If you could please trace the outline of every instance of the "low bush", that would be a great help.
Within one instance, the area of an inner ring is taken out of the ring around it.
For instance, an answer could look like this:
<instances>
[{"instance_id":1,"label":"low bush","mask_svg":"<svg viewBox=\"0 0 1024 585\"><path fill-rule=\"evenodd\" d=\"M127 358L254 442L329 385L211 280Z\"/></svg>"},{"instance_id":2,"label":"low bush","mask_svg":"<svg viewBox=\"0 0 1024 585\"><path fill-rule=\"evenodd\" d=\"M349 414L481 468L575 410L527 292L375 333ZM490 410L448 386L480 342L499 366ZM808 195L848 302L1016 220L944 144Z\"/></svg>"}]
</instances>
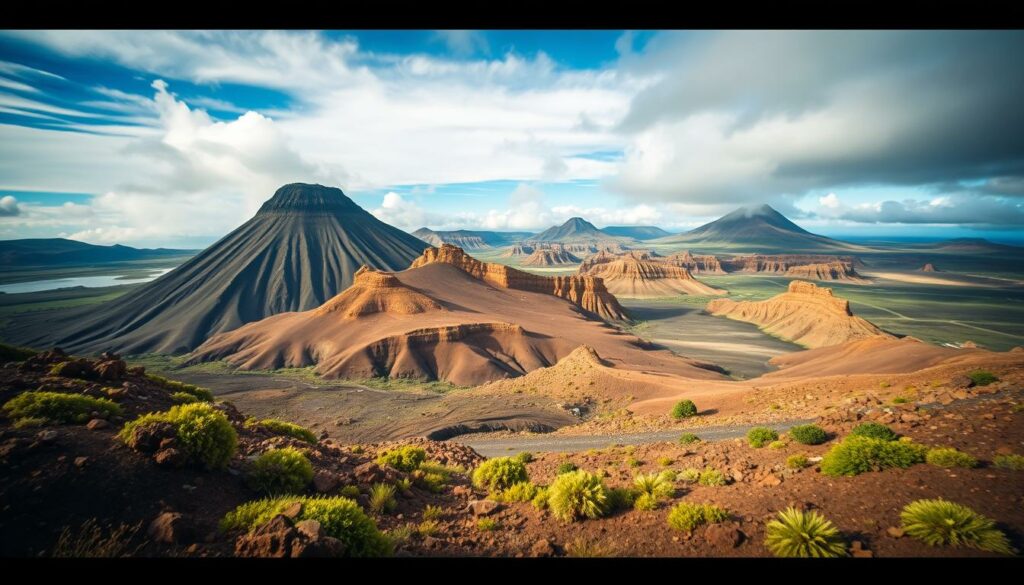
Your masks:
<instances>
[{"instance_id":1,"label":"low bush","mask_svg":"<svg viewBox=\"0 0 1024 585\"><path fill-rule=\"evenodd\" d=\"M146 414L126 424L118 435L127 445L136 448L136 431L150 425L168 423L174 427L177 441L192 460L210 469L217 469L225 467L237 449L237 434L225 414L207 403L195 403L175 406L167 411Z\"/></svg>"},{"instance_id":2,"label":"low bush","mask_svg":"<svg viewBox=\"0 0 1024 585\"><path fill-rule=\"evenodd\" d=\"M674 460L670 457L665 456L659 458L658 461L659 466L663 467L667 467L673 464Z\"/></svg>"},{"instance_id":3,"label":"low bush","mask_svg":"<svg viewBox=\"0 0 1024 585\"><path fill-rule=\"evenodd\" d=\"M529 480L525 464L520 460L510 457L499 457L484 461L472 472L472 482L475 487L497 492L508 488L517 483Z\"/></svg>"},{"instance_id":4,"label":"low bush","mask_svg":"<svg viewBox=\"0 0 1024 585\"><path fill-rule=\"evenodd\" d=\"M94 411L104 418L120 415L122 411L119 405L106 398L95 398L79 394L71 394L43 391L23 392L3 405L3 409L11 419L43 419L59 423L84 423L91 419Z\"/></svg>"},{"instance_id":5,"label":"low bush","mask_svg":"<svg viewBox=\"0 0 1024 585\"><path fill-rule=\"evenodd\" d=\"M371 510L377 513L389 513L394 510L397 504L395 499L396 489L393 485L381 483L376 483L371 486L369 493L369 506Z\"/></svg>"},{"instance_id":6,"label":"low bush","mask_svg":"<svg viewBox=\"0 0 1024 585\"><path fill-rule=\"evenodd\" d=\"M847 556L847 545L832 523L815 511L803 511L790 507L767 524L765 544L775 557L814 557L819 558L838 557Z\"/></svg>"},{"instance_id":7,"label":"low bush","mask_svg":"<svg viewBox=\"0 0 1024 585\"><path fill-rule=\"evenodd\" d=\"M998 468L1013 470L1018 471L1024 470L1024 455L1012 454L1004 454L998 455L993 459L993 464Z\"/></svg>"},{"instance_id":8,"label":"low bush","mask_svg":"<svg viewBox=\"0 0 1024 585\"><path fill-rule=\"evenodd\" d=\"M562 521L569 522L583 518L596 518L605 514L607 498L607 491L601 479L583 470L579 470L557 476L547 490L547 500L549 508L554 516Z\"/></svg>"},{"instance_id":9,"label":"low bush","mask_svg":"<svg viewBox=\"0 0 1024 585\"><path fill-rule=\"evenodd\" d=\"M523 463L529 463L533 461L534 457L532 453L528 451L523 451L514 457Z\"/></svg>"},{"instance_id":10,"label":"low bush","mask_svg":"<svg viewBox=\"0 0 1024 585\"><path fill-rule=\"evenodd\" d=\"M694 402L690 400L683 400L676 403L671 411L671 415L674 419L679 420L695 416L698 412Z\"/></svg>"},{"instance_id":11,"label":"low bush","mask_svg":"<svg viewBox=\"0 0 1024 585\"><path fill-rule=\"evenodd\" d=\"M786 466L791 469L802 469L808 467L810 464L808 459L805 455L801 454L796 454L789 456L786 460Z\"/></svg>"},{"instance_id":12,"label":"low bush","mask_svg":"<svg viewBox=\"0 0 1024 585\"><path fill-rule=\"evenodd\" d=\"M954 547L967 547L1010 555L1016 553L1004 533L996 527L994 521L962 505L940 499L918 500L907 505L901 512L902 525L906 534L931 546L947 545Z\"/></svg>"},{"instance_id":13,"label":"low bush","mask_svg":"<svg viewBox=\"0 0 1024 585\"><path fill-rule=\"evenodd\" d=\"M848 436L843 442L834 446L824 457L821 464L822 473L832 476L853 476L870 471L877 471L888 468L905 468L924 462L928 448L908 441L891 441L863 436Z\"/></svg>"},{"instance_id":14,"label":"low bush","mask_svg":"<svg viewBox=\"0 0 1024 585\"><path fill-rule=\"evenodd\" d=\"M172 401L178 404L186 404L198 402L202 402L197 398L191 394L183 392L175 392L170 395Z\"/></svg>"},{"instance_id":15,"label":"low bush","mask_svg":"<svg viewBox=\"0 0 1024 585\"><path fill-rule=\"evenodd\" d=\"M295 521L314 520L319 522L326 535L340 539L346 546L346 555L357 557L382 556L391 554L392 545L389 539L379 531L375 523L353 500L342 497L306 497L285 496L246 503L227 514L220 524L221 530L250 530L265 523L297 502L302 504L301 510Z\"/></svg>"},{"instance_id":16,"label":"low bush","mask_svg":"<svg viewBox=\"0 0 1024 585\"><path fill-rule=\"evenodd\" d=\"M548 508L548 488L543 486L538 486L534 497L531 501L531 505L538 510L544 510Z\"/></svg>"},{"instance_id":17,"label":"low bush","mask_svg":"<svg viewBox=\"0 0 1024 585\"><path fill-rule=\"evenodd\" d=\"M490 518L480 518L477 523L477 527L479 530L487 532L496 530L499 528L499 524L497 520Z\"/></svg>"},{"instance_id":18,"label":"low bush","mask_svg":"<svg viewBox=\"0 0 1024 585\"><path fill-rule=\"evenodd\" d=\"M634 479L634 492L635 496L634 507L638 510L651 510L656 509L661 501L669 499L675 495L675 489L672 478L667 474L652 473L637 475Z\"/></svg>"},{"instance_id":19,"label":"low bush","mask_svg":"<svg viewBox=\"0 0 1024 585\"><path fill-rule=\"evenodd\" d=\"M721 486L726 485L727 481L726 476L720 471L708 467L701 471L698 478L697 483L703 486Z\"/></svg>"},{"instance_id":20,"label":"low bush","mask_svg":"<svg viewBox=\"0 0 1024 585\"><path fill-rule=\"evenodd\" d=\"M768 449L779 450L784 449L787 445L786 441L778 440L772 442L768 444Z\"/></svg>"},{"instance_id":21,"label":"low bush","mask_svg":"<svg viewBox=\"0 0 1024 585\"><path fill-rule=\"evenodd\" d=\"M353 499L357 498L360 494L359 486L352 485L348 485L341 488L339 492L341 496L347 497Z\"/></svg>"},{"instance_id":22,"label":"low bush","mask_svg":"<svg viewBox=\"0 0 1024 585\"><path fill-rule=\"evenodd\" d=\"M796 441L802 444L809 445L814 445L821 444L827 441L827 434L821 427L812 424L795 426L789 429L789 435Z\"/></svg>"},{"instance_id":23,"label":"low bush","mask_svg":"<svg viewBox=\"0 0 1024 585\"><path fill-rule=\"evenodd\" d=\"M411 445L405 445L400 447L382 452L376 459L377 465L388 466L401 471L410 472L418 468L426 459L426 453L424 449Z\"/></svg>"},{"instance_id":24,"label":"low bush","mask_svg":"<svg viewBox=\"0 0 1024 585\"><path fill-rule=\"evenodd\" d=\"M559 475L577 470L578 468L574 463L567 461L563 462L557 467L556 474Z\"/></svg>"},{"instance_id":25,"label":"low bush","mask_svg":"<svg viewBox=\"0 0 1024 585\"><path fill-rule=\"evenodd\" d=\"M638 458L631 456L626 458L625 462L627 466L632 467L638 467L642 465L642 463Z\"/></svg>"},{"instance_id":26,"label":"low bush","mask_svg":"<svg viewBox=\"0 0 1024 585\"><path fill-rule=\"evenodd\" d=\"M750 446L756 448L760 448L773 441L778 440L779 436L777 432L769 428L763 427L756 427L749 430L747 434L747 439Z\"/></svg>"},{"instance_id":27,"label":"low bush","mask_svg":"<svg viewBox=\"0 0 1024 585\"><path fill-rule=\"evenodd\" d=\"M678 531L691 532L696 528L702 525L716 523L726 520L729 516L728 512L720 507L707 503L698 504L686 502L682 502L673 507L667 516L667 522L670 527Z\"/></svg>"},{"instance_id":28,"label":"low bush","mask_svg":"<svg viewBox=\"0 0 1024 585\"><path fill-rule=\"evenodd\" d=\"M966 374L973 382L977 386L986 386L995 382L999 381L999 378L997 377L991 372L983 370L976 370Z\"/></svg>"},{"instance_id":29,"label":"low bush","mask_svg":"<svg viewBox=\"0 0 1024 585\"><path fill-rule=\"evenodd\" d=\"M636 493L633 489L625 488L611 488L607 490L606 509L609 512L630 509L634 507L636 499Z\"/></svg>"},{"instance_id":30,"label":"low bush","mask_svg":"<svg viewBox=\"0 0 1024 585\"><path fill-rule=\"evenodd\" d=\"M275 434L287 436L311 444L318 444L318 437L310 430L300 425L277 419L263 419L261 420L252 420L245 422L248 427L261 427Z\"/></svg>"},{"instance_id":31,"label":"low bush","mask_svg":"<svg viewBox=\"0 0 1024 585\"><path fill-rule=\"evenodd\" d=\"M537 488L532 482L517 482L499 494L499 500L507 502L531 502L537 493Z\"/></svg>"},{"instance_id":32,"label":"low bush","mask_svg":"<svg viewBox=\"0 0 1024 585\"><path fill-rule=\"evenodd\" d=\"M702 440L696 435L692 433L685 433L679 437L679 441L678 441L680 445L688 445Z\"/></svg>"},{"instance_id":33,"label":"low bush","mask_svg":"<svg viewBox=\"0 0 1024 585\"><path fill-rule=\"evenodd\" d=\"M895 441L899 436L888 427L882 424L873 422L867 423L863 423L852 429L850 434L854 436L860 436L889 441Z\"/></svg>"},{"instance_id":34,"label":"low bush","mask_svg":"<svg viewBox=\"0 0 1024 585\"><path fill-rule=\"evenodd\" d=\"M689 483L696 483L700 480L701 471L695 468L688 468L677 474L677 479Z\"/></svg>"},{"instance_id":35,"label":"low bush","mask_svg":"<svg viewBox=\"0 0 1024 585\"><path fill-rule=\"evenodd\" d=\"M424 520L417 526L417 531L422 537L433 536L439 533L441 527L439 522L435 520Z\"/></svg>"},{"instance_id":36,"label":"low bush","mask_svg":"<svg viewBox=\"0 0 1024 585\"><path fill-rule=\"evenodd\" d=\"M307 457L300 451L290 447L280 449L270 450L262 454L253 461L249 474L249 484L255 489L270 495L293 493L299 493L305 490L312 480L314 474L312 466Z\"/></svg>"},{"instance_id":37,"label":"low bush","mask_svg":"<svg viewBox=\"0 0 1024 585\"><path fill-rule=\"evenodd\" d=\"M935 448L929 450L926 455L926 462L931 465L946 468L960 467L965 468L972 468L976 467L978 463L976 459L970 455L953 448Z\"/></svg>"}]
</instances>

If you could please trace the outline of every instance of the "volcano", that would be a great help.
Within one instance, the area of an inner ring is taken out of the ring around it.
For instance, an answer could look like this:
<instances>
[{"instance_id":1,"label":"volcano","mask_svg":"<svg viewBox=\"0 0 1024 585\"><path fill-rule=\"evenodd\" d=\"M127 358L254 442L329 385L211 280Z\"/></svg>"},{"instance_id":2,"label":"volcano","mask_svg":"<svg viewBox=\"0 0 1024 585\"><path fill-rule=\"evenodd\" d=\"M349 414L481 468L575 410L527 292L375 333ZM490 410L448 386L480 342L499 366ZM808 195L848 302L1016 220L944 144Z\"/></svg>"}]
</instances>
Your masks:
<instances>
[{"instance_id":1,"label":"volcano","mask_svg":"<svg viewBox=\"0 0 1024 585\"><path fill-rule=\"evenodd\" d=\"M560 226L555 226L527 239L534 242L573 242L612 241L620 239L606 234L584 219L577 217L573 217Z\"/></svg>"},{"instance_id":2,"label":"volcano","mask_svg":"<svg viewBox=\"0 0 1024 585\"><path fill-rule=\"evenodd\" d=\"M59 346L66 350L83 353L109 350L127 354L154 353L184 353L197 347L211 336L275 314L313 309L352 285L354 273L363 265L382 270L403 270L430 245L377 219L335 188L308 184L291 184L281 187L251 219L196 256L165 275L107 303L48 314L33 313L30 318L16 319L4 334L7 339L33 347Z\"/></svg>"}]
</instances>

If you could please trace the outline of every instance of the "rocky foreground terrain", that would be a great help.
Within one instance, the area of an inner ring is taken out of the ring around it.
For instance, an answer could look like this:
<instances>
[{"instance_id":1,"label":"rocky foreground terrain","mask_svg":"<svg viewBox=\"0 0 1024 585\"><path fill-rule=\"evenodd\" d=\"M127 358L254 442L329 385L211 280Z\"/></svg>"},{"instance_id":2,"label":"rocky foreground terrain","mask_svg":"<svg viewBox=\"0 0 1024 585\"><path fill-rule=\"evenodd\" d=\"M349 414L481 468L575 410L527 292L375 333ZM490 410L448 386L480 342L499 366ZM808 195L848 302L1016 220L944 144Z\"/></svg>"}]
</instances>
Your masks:
<instances>
[{"instance_id":1,"label":"rocky foreground terrain","mask_svg":"<svg viewBox=\"0 0 1024 585\"><path fill-rule=\"evenodd\" d=\"M636 446L615 445L577 454L536 453L486 460L467 447L417 438L390 444L343 445L281 421L248 419L228 402L215 402L205 389L156 377L109 354L96 360L76 359L56 350L36 354L6 348L0 375L0 550L4 556L495 556L767 556L779 550L768 545L772 520L787 507L823 515L837 531L828 538L834 554L854 556L1003 556L1024 545L1024 426L1021 388L989 372L940 381L944 389L932 404L885 398L882 392L851 393L818 416L816 428L777 436L753 430L748 439L708 443L682 433L679 441ZM950 500L994 521L983 547L925 544L900 516L911 501L936 498ZM887 456L834 454L859 441L886 450ZM877 423L869 430L893 434L885 439L850 437L866 422Z\"/></svg>"}]
</instances>

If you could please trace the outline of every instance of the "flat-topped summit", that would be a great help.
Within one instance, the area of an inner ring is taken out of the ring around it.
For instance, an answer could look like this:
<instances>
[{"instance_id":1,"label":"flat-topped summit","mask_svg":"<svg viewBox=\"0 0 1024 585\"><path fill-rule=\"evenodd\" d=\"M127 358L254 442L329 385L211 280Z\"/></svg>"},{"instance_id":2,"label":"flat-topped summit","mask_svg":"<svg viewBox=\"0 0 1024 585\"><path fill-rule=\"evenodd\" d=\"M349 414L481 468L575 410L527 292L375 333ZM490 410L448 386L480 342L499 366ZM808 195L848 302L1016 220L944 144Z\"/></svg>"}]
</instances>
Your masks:
<instances>
[{"instance_id":1,"label":"flat-topped summit","mask_svg":"<svg viewBox=\"0 0 1024 585\"><path fill-rule=\"evenodd\" d=\"M362 211L360 207L344 194L340 188L323 186L318 184L292 183L281 187L259 209L258 214L288 212L321 213Z\"/></svg>"}]
</instances>

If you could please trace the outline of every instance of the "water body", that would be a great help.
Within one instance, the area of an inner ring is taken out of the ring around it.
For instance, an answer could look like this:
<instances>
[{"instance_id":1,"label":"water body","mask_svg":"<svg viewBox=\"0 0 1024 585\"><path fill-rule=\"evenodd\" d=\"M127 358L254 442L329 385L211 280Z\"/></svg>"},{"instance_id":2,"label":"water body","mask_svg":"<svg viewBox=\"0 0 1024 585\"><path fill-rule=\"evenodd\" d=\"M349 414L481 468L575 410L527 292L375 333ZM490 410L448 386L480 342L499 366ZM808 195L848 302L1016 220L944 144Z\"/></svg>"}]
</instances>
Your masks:
<instances>
[{"instance_id":1,"label":"water body","mask_svg":"<svg viewBox=\"0 0 1024 585\"><path fill-rule=\"evenodd\" d=\"M622 299L621 302L635 319L644 322L635 332L640 337L662 345L679 355L714 363L727 369L732 376L742 379L750 379L776 369L768 364L768 360L775 356L804 350L801 346L780 340L764 333L754 325L714 316L703 313L702 307L686 305L667 301Z\"/></svg>"},{"instance_id":2,"label":"water body","mask_svg":"<svg viewBox=\"0 0 1024 585\"><path fill-rule=\"evenodd\" d=\"M75 287L105 287L129 284L136 284L151 281L168 272L174 268L165 268L152 271L145 275L107 275L74 277L31 281L0 285L0 292L9 294L37 292Z\"/></svg>"}]
</instances>

